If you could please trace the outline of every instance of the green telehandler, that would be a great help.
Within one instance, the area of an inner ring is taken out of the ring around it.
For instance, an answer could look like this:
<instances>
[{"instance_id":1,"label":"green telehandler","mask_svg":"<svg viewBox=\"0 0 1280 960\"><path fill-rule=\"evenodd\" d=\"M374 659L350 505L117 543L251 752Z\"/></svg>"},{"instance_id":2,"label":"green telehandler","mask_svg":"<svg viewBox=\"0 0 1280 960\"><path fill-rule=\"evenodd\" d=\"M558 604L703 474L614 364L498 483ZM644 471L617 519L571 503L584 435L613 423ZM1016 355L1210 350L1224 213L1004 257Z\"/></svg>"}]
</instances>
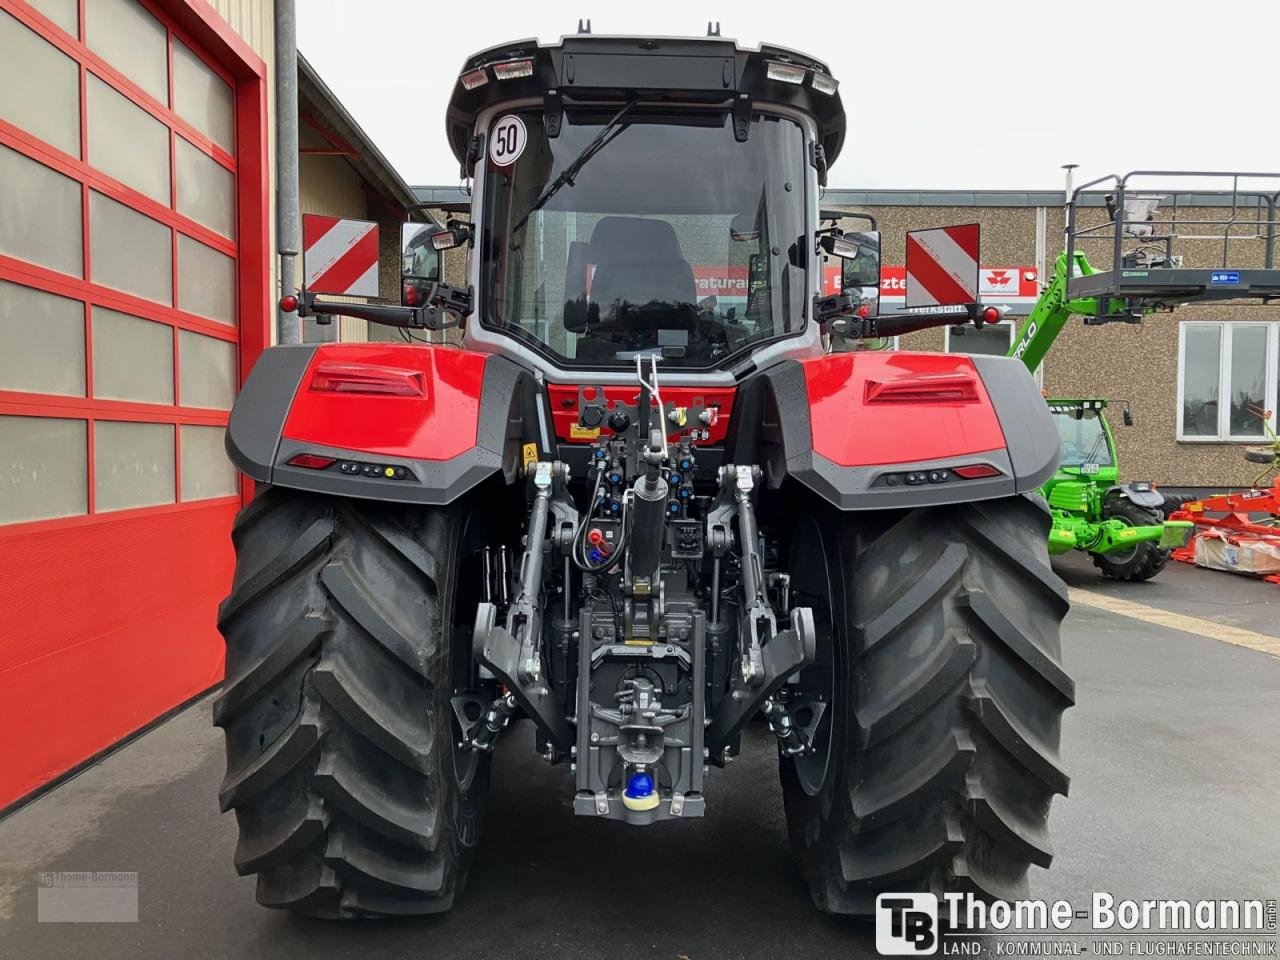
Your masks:
<instances>
[{"instance_id":1,"label":"green telehandler","mask_svg":"<svg viewBox=\"0 0 1280 960\"><path fill-rule=\"evenodd\" d=\"M1090 554L1094 564L1105 577L1127 581L1144 581L1156 575L1168 561L1170 550L1187 542L1194 529L1190 522L1164 520L1164 498L1150 482L1120 483L1119 456L1106 412L1108 400L1099 398L1049 398L1048 403L1059 433L1061 457L1058 469L1040 490L1050 507L1052 519L1048 545L1051 555L1079 549ZM1098 273L1080 250L1071 254L1074 271L1068 272L1068 252L1058 256L1055 271L1018 333L1009 355L1021 359L1033 374L1071 317L1079 314L1097 323L1101 318L1135 322L1156 307L1137 308L1118 298L1071 298L1067 292L1068 276L1085 277ZM1133 415L1127 401L1122 414L1125 426L1133 425Z\"/></svg>"},{"instance_id":2,"label":"green telehandler","mask_svg":"<svg viewBox=\"0 0 1280 960\"><path fill-rule=\"evenodd\" d=\"M1275 191L1276 174L1237 174L1143 171L1122 176L1101 177L1076 189L1067 199L1066 249L1057 259L1054 272L1018 333L1008 355L1022 360L1033 375L1072 316L1081 316L1086 326L1115 322L1140 323L1145 316L1191 302L1216 301L1277 302L1274 267L1280 192ZM1103 399L1047 399L1058 428L1061 448L1060 467L1041 490L1052 511L1049 552L1057 555L1074 549L1088 552L1104 577L1143 582L1165 567L1171 550L1186 543L1194 531L1191 522L1166 520L1165 499L1150 482L1121 482L1117 451ZM1129 182L1136 177L1144 179L1175 177L1195 184L1195 193L1174 192L1172 214L1157 218L1157 209L1170 196L1138 190ZM1173 248L1178 240L1211 241L1222 259L1212 267L1187 267ZM1077 244L1104 240L1112 269L1096 270ZM1258 244L1246 253L1242 270L1231 245ZM1090 218L1082 211L1089 206L1106 208L1107 218ZM1230 189L1203 190L1204 183L1214 179L1230 183ZM1127 401L1123 413L1126 427L1134 421Z\"/></svg>"}]
</instances>

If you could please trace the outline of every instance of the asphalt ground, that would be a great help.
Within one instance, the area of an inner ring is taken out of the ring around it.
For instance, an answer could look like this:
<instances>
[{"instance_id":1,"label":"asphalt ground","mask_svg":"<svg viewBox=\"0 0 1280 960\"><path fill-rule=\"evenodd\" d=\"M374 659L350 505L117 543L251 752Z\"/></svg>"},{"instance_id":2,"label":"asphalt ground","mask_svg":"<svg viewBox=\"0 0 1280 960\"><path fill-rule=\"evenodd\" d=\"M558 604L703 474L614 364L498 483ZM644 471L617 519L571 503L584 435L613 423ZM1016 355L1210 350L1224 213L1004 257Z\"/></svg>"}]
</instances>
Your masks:
<instances>
[{"instance_id":1,"label":"asphalt ground","mask_svg":"<svg viewBox=\"0 0 1280 960\"><path fill-rule=\"evenodd\" d=\"M568 771L549 767L533 753L527 724L508 732L498 753L485 837L467 890L451 914L435 918L336 924L299 918L255 906L252 879L236 877L231 865L237 830L232 816L218 814L215 800L223 769L221 734L211 726L207 698L0 822L0 958L90 957L465 958L647 957L696 960L718 957L859 957L876 955L871 928L815 913L790 861L773 745L762 728L752 727L741 760L709 777L707 819L636 829L571 815ZM1280 590L1277 586L1174 564L1149 584L1108 584L1097 577L1085 558L1069 556L1056 564L1078 595L1064 629L1065 664L1077 680L1077 703L1064 722L1064 754L1073 779L1069 798L1056 800L1050 821L1057 854L1052 870L1032 869L1031 894L1086 908L1095 890L1133 898L1275 898L1280 889L1280 659L1266 652L1102 609L1097 598L1117 597L1209 629L1217 623L1265 637L1280 637ZM37 923L38 873L54 871L137 871L139 907L137 923Z\"/></svg>"}]
</instances>

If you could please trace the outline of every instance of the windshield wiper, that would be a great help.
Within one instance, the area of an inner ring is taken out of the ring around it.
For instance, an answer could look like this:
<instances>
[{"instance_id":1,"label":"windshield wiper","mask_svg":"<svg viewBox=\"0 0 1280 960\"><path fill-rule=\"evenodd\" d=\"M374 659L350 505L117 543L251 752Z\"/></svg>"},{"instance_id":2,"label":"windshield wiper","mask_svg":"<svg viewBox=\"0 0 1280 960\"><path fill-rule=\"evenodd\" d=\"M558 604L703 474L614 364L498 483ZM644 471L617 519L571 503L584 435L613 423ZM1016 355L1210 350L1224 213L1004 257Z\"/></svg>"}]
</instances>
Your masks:
<instances>
[{"instance_id":1,"label":"windshield wiper","mask_svg":"<svg viewBox=\"0 0 1280 960\"><path fill-rule=\"evenodd\" d=\"M599 152L629 126L619 122L635 105L639 100L633 99L626 104L605 124L594 138L582 151L543 191L528 211L511 229L513 250L515 246L514 237L526 224L532 215L543 207L566 185L572 186L576 177L583 167Z\"/></svg>"}]
</instances>

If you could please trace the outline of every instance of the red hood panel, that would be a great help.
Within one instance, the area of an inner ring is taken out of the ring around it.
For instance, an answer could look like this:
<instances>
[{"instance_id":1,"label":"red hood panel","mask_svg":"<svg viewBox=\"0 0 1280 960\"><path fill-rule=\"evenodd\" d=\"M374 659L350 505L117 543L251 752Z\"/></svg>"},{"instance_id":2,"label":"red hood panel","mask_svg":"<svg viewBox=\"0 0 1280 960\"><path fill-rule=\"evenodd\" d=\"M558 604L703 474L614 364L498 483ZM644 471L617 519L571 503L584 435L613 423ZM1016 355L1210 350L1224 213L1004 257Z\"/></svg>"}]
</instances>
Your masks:
<instances>
[{"instance_id":1,"label":"red hood panel","mask_svg":"<svg viewBox=\"0 0 1280 960\"><path fill-rule=\"evenodd\" d=\"M903 352L865 352L837 353L802 361L811 411L811 427L815 452L841 466L863 466L924 461L1005 448L1006 442L996 414L976 367L966 355Z\"/></svg>"},{"instance_id":2,"label":"red hood panel","mask_svg":"<svg viewBox=\"0 0 1280 960\"><path fill-rule=\"evenodd\" d=\"M283 429L283 438L332 447L398 457L437 461L448 460L465 452L476 445L482 382L487 354L433 346L382 344L331 344L318 348L301 382ZM310 389L317 367L324 364L344 370L362 365L421 373L422 395L404 396L330 392Z\"/></svg>"}]
</instances>

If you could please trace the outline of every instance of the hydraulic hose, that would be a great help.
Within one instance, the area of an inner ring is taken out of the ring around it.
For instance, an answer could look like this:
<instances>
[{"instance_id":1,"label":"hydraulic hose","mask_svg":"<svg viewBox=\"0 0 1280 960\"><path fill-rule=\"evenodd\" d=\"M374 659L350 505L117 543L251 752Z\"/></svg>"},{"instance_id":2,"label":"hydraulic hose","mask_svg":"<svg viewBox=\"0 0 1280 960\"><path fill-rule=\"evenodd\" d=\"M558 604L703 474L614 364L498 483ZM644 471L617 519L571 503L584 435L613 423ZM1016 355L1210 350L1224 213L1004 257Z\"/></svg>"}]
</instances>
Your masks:
<instances>
[{"instance_id":1,"label":"hydraulic hose","mask_svg":"<svg viewBox=\"0 0 1280 960\"><path fill-rule=\"evenodd\" d=\"M572 558L576 566L584 572L591 573L603 572L621 560L627 545L628 533L627 515L624 500L624 510L620 523L620 535L610 554L597 564L593 564L585 555L585 536L591 520L599 493L604 471L603 467L598 467L586 512L575 533L571 548Z\"/></svg>"}]
</instances>

